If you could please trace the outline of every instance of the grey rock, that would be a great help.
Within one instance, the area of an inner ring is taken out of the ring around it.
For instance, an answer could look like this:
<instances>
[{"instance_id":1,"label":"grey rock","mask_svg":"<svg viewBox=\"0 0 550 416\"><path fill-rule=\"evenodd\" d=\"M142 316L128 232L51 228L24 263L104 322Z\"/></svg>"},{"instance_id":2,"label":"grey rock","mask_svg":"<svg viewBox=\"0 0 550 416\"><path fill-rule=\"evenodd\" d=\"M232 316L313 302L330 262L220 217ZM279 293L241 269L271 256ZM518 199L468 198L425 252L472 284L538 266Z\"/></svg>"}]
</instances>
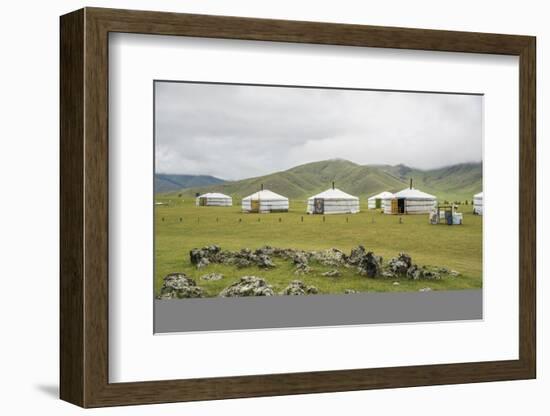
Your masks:
<instances>
[{"instance_id":1,"label":"grey rock","mask_svg":"<svg viewBox=\"0 0 550 416\"><path fill-rule=\"evenodd\" d=\"M461 275L458 271L454 270L451 270L449 273L450 276L455 277L459 277Z\"/></svg>"},{"instance_id":2,"label":"grey rock","mask_svg":"<svg viewBox=\"0 0 550 416\"><path fill-rule=\"evenodd\" d=\"M308 286L303 282L299 280L293 280L281 293L281 295L303 295L318 294L318 289L314 286Z\"/></svg>"},{"instance_id":3,"label":"grey rock","mask_svg":"<svg viewBox=\"0 0 550 416\"><path fill-rule=\"evenodd\" d=\"M429 287L427 287L419 289L419 292L428 292L433 290Z\"/></svg>"},{"instance_id":4,"label":"grey rock","mask_svg":"<svg viewBox=\"0 0 550 416\"><path fill-rule=\"evenodd\" d=\"M261 296L273 296L274 294L272 287L262 278L254 276L244 276L238 281L234 283L222 290L219 295L221 297L238 297Z\"/></svg>"},{"instance_id":5,"label":"grey rock","mask_svg":"<svg viewBox=\"0 0 550 416\"><path fill-rule=\"evenodd\" d=\"M345 289L344 292L344 294L356 294L361 292L351 289Z\"/></svg>"},{"instance_id":6,"label":"grey rock","mask_svg":"<svg viewBox=\"0 0 550 416\"><path fill-rule=\"evenodd\" d=\"M361 260L358 265L358 269L360 273L369 277L374 278L380 276L381 270L382 258L376 255L372 252L367 252L365 256Z\"/></svg>"},{"instance_id":7,"label":"grey rock","mask_svg":"<svg viewBox=\"0 0 550 416\"><path fill-rule=\"evenodd\" d=\"M223 279L224 276L222 274L216 273L211 273L209 274L201 275L200 280L211 281L217 281Z\"/></svg>"},{"instance_id":8,"label":"grey rock","mask_svg":"<svg viewBox=\"0 0 550 416\"><path fill-rule=\"evenodd\" d=\"M366 255L366 251L364 247L364 246L361 245L357 247L352 249L350 255L347 260L348 265L357 266Z\"/></svg>"},{"instance_id":9,"label":"grey rock","mask_svg":"<svg viewBox=\"0 0 550 416\"><path fill-rule=\"evenodd\" d=\"M396 258L392 258L388 263L388 268L394 273L400 275L405 275L412 264L412 260L410 256L402 252Z\"/></svg>"},{"instance_id":10,"label":"grey rock","mask_svg":"<svg viewBox=\"0 0 550 416\"><path fill-rule=\"evenodd\" d=\"M346 261L347 257L344 252L335 248L332 248L320 251L315 251L311 252L312 258L317 261L321 264L327 266L339 266L343 265Z\"/></svg>"},{"instance_id":11,"label":"grey rock","mask_svg":"<svg viewBox=\"0 0 550 416\"><path fill-rule=\"evenodd\" d=\"M196 286L196 282L183 273L171 273L163 278L163 283L158 299L172 299L195 298L202 298L204 295L202 288Z\"/></svg>"}]
</instances>

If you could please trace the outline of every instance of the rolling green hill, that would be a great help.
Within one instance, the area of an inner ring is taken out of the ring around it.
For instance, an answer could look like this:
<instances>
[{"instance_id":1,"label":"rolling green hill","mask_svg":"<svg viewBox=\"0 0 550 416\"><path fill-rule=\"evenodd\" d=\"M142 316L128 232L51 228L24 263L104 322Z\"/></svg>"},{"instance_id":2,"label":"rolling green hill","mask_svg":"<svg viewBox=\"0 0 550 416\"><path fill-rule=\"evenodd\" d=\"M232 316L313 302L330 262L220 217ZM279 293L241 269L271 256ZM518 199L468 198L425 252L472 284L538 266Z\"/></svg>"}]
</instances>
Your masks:
<instances>
[{"instance_id":1,"label":"rolling green hill","mask_svg":"<svg viewBox=\"0 0 550 416\"><path fill-rule=\"evenodd\" d=\"M482 187L482 168L481 163L460 164L433 170L423 170L415 169L402 165L393 166L383 165L359 165L346 160L335 159L310 163L294 167L288 170L263 176L205 186L191 187L182 191L185 196L193 196L197 193L212 192L221 192L232 196L236 198L240 198L259 190L262 184L265 188L281 194L293 199L303 199L329 188L333 180L337 188L354 195L364 198L382 191L396 192L409 186L409 180L413 177L413 187L435 195L440 199L457 200L472 199L473 194L480 191Z\"/></svg>"},{"instance_id":2,"label":"rolling green hill","mask_svg":"<svg viewBox=\"0 0 550 416\"><path fill-rule=\"evenodd\" d=\"M204 175L189 175L167 174L156 174L155 177L154 188L156 194L179 191L186 188L197 187L201 187L223 183L223 180L212 176Z\"/></svg>"}]
</instances>

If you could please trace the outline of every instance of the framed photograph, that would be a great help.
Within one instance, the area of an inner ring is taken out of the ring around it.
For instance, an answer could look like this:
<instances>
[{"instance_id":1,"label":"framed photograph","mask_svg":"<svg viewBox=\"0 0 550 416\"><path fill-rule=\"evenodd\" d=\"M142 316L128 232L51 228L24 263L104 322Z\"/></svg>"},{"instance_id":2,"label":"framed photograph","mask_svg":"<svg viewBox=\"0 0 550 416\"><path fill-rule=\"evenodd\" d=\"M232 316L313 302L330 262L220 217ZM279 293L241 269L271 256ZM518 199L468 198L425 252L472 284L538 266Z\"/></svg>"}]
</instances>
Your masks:
<instances>
[{"instance_id":1,"label":"framed photograph","mask_svg":"<svg viewBox=\"0 0 550 416\"><path fill-rule=\"evenodd\" d=\"M535 288L536 215L535 80L535 37L91 8L61 16L61 364L61 399L85 407L92 407L523 379L536 377Z\"/></svg>"}]
</instances>

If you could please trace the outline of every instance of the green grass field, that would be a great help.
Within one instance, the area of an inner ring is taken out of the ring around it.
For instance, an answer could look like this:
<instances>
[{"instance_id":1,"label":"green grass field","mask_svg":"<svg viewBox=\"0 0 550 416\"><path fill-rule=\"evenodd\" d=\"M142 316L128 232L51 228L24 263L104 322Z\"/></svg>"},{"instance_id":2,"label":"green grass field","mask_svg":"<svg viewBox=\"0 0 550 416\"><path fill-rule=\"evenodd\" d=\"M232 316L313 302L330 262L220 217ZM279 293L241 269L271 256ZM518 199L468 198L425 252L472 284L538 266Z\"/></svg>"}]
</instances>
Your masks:
<instances>
[{"instance_id":1,"label":"green grass field","mask_svg":"<svg viewBox=\"0 0 550 416\"><path fill-rule=\"evenodd\" d=\"M379 210L367 210L366 202L361 206L362 212L354 215L327 215L323 223L323 216L305 215L305 201L290 200L290 212L277 214L241 214L239 199L233 207L196 207L194 198L180 198L176 196L156 195L156 201L168 203L155 206L155 289L158 294L164 275L175 272L183 272L194 279L206 292L208 296L216 296L224 288L245 275L253 275L265 278L277 293L292 280L298 279L317 287L320 293L343 293L347 288L361 292L374 291L416 291L427 286L434 290L453 290L482 288L482 217L473 215L469 204L458 210L464 213L464 224L460 226L429 225L427 214L402 216L402 224L397 216L380 214ZM384 257L384 263L402 251L408 253L416 264L446 267L462 273L459 277L450 277L435 281L398 279L373 279L358 275L354 269L341 268L342 277L336 278L325 277L320 274L332 268L312 263L313 270L307 275L295 276L293 265L275 257L276 269L264 270L254 267L240 269L226 265L212 264L200 271L190 263L189 252L192 248L201 247L217 243L222 249L237 250L244 248L256 249L265 245L306 250L316 250L334 247L348 253L354 246L363 245L368 250ZM199 279L203 274L218 272L225 276L221 281L204 281ZM392 284L398 280L399 285Z\"/></svg>"}]
</instances>

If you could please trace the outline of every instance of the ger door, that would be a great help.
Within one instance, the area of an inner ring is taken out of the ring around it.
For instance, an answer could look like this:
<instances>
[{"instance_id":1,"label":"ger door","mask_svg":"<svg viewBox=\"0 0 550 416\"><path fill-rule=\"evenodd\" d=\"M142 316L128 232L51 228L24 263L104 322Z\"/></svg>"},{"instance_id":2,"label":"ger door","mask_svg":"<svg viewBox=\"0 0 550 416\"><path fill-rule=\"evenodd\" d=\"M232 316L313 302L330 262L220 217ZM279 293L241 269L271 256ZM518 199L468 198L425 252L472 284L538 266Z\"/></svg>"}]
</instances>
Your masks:
<instances>
[{"instance_id":1,"label":"ger door","mask_svg":"<svg viewBox=\"0 0 550 416\"><path fill-rule=\"evenodd\" d=\"M314 198L314 208L313 213L316 214L324 214L324 199L322 198Z\"/></svg>"}]
</instances>

